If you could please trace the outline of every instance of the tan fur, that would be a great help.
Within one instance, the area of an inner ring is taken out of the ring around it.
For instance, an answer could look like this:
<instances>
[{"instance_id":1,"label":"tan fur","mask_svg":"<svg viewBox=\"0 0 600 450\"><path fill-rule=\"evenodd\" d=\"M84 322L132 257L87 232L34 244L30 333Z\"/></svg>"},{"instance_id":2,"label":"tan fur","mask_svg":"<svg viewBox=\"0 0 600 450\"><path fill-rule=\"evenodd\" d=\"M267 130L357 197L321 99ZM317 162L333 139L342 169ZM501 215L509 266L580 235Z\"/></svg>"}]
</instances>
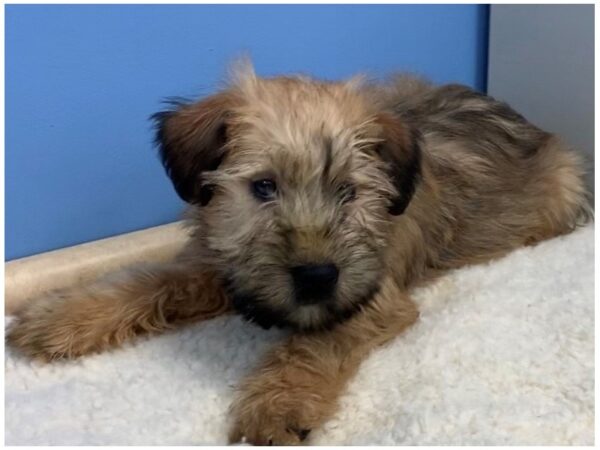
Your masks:
<instances>
[{"instance_id":1,"label":"tan fur","mask_svg":"<svg viewBox=\"0 0 600 450\"><path fill-rule=\"evenodd\" d=\"M178 193L192 205L188 215L193 238L182 255L174 263L31 302L8 332L8 343L33 357L73 357L115 346L140 333L162 331L190 321L208 319L232 310L232 305L260 325L291 325L298 331L269 354L258 370L244 381L232 409L232 443L243 438L257 444L292 444L302 442L310 430L321 425L335 411L338 396L369 351L396 336L419 316L406 290L446 270L502 256L515 248L565 233L591 216L580 158L552 135L533 126L506 105L460 86L436 87L417 79L401 77L386 85L372 85L358 79L343 83L318 82L304 77L257 78L248 67L238 74L228 89L197 103L176 105L175 109L158 115L158 138L164 163ZM301 264L336 264L340 274L333 297L322 304L299 305L288 270ZM262 178L277 181L277 196L268 201L256 200L251 183Z\"/></svg>"},{"instance_id":2,"label":"tan fur","mask_svg":"<svg viewBox=\"0 0 600 450\"><path fill-rule=\"evenodd\" d=\"M72 358L117 346L136 335L161 332L189 322L213 318L230 310L230 305L214 276L193 266L172 264L164 267L146 267L120 274L117 279L103 280L95 284L52 294L42 299L30 301L18 318L17 325L12 327L7 337L9 343L32 357L44 360L51 360L65 357Z\"/></svg>"}]
</instances>

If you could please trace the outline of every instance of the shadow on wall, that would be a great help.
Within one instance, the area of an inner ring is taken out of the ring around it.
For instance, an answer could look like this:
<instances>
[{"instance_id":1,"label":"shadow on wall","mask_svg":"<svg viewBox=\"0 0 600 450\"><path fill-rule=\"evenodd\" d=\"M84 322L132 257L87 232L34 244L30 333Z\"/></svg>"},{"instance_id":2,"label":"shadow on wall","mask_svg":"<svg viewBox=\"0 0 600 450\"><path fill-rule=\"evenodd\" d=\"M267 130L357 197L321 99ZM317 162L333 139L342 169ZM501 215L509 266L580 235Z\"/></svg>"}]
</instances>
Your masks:
<instances>
[{"instance_id":1,"label":"shadow on wall","mask_svg":"<svg viewBox=\"0 0 600 450\"><path fill-rule=\"evenodd\" d=\"M594 164L594 5L493 5L491 9L489 67L489 94L508 102L530 120L542 128L558 134L567 142L586 155L589 162L588 184L593 190Z\"/></svg>"}]
</instances>

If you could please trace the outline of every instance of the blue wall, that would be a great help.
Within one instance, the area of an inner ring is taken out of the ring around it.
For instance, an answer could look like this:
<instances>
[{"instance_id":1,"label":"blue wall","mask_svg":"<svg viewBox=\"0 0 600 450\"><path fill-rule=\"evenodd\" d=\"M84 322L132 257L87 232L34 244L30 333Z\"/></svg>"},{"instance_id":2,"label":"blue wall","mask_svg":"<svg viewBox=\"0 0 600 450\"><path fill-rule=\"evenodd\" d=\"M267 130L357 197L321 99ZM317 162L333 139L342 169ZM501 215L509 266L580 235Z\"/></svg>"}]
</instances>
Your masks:
<instances>
[{"instance_id":1,"label":"blue wall","mask_svg":"<svg viewBox=\"0 0 600 450\"><path fill-rule=\"evenodd\" d=\"M148 116L161 108L160 99L166 96L208 94L218 85L230 60L244 51L251 53L258 73L264 75L300 71L327 78L345 77L362 70L377 76L403 69L421 73L439 82L456 81L484 89L487 51L487 7L474 5L283 5L103 5L7 5L6 10L6 129L6 259L11 259L177 220L182 207L156 156Z\"/></svg>"}]
</instances>

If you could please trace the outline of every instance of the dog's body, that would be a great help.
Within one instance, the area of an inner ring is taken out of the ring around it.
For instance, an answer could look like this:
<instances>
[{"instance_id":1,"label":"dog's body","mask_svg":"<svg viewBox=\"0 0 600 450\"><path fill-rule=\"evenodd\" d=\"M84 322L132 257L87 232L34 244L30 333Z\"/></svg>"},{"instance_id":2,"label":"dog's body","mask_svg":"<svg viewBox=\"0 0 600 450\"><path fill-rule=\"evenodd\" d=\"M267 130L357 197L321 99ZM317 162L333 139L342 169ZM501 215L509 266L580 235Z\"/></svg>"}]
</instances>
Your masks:
<instances>
[{"instance_id":1,"label":"dog's body","mask_svg":"<svg viewBox=\"0 0 600 450\"><path fill-rule=\"evenodd\" d=\"M11 343L31 355L48 358L77 356L111 347L139 333L160 331L188 321L207 319L235 309L262 326L290 326L297 331L267 357L261 368L244 382L232 410L234 420L230 440L283 444L300 442L334 412L338 395L370 349L396 336L419 316L406 290L444 270L501 256L510 250L570 231L590 215L580 159L554 136L533 126L503 103L458 85L435 87L417 79L401 77L386 85L371 85L354 80L344 83L323 83L304 78L259 79L247 68L229 89L197 103L175 105L175 109L155 116L163 161L179 195L192 205L188 219L192 230L190 243L173 264L130 272L124 279L76 289L27 305L7 337Z\"/></svg>"}]
</instances>

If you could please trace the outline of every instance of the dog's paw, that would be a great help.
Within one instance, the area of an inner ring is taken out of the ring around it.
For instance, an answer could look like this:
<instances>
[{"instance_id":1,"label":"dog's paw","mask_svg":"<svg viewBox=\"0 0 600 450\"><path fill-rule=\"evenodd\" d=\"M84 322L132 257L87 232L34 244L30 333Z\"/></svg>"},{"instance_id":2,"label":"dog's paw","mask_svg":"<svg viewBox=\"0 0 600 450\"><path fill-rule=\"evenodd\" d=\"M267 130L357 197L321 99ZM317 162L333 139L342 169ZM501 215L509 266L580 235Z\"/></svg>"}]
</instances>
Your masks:
<instances>
[{"instance_id":1,"label":"dog's paw","mask_svg":"<svg viewBox=\"0 0 600 450\"><path fill-rule=\"evenodd\" d=\"M310 424L304 419L302 409L304 405L299 403L295 404L290 399L276 398L270 396L262 399L254 398L245 398L236 403L233 409L234 423L229 435L229 443L246 443L256 445L299 445L305 443L314 423Z\"/></svg>"},{"instance_id":2,"label":"dog's paw","mask_svg":"<svg viewBox=\"0 0 600 450\"><path fill-rule=\"evenodd\" d=\"M105 346L110 336L106 328L100 326L98 312L87 307L88 299L83 296L75 296L81 292L75 291L67 293L56 293L28 303L23 308L9 325L6 334L6 341L8 345L28 357L45 362L58 359L78 357L99 350Z\"/></svg>"},{"instance_id":3,"label":"dog's paw","mask_svg":"<svg viewBox=\"0 0 600 450\"><path fill-rule=\"evenodd\" d=\"M24 307L9 325L6 334L6 341L8 345L26 356L43 361L47 361L67 356L74 350L73 343L73 337L76 333L76 325L67 321L65 315L67 311L62 311L60 299L50 298L43 298L30 303Z\"/></svg>"},{"instance_id":4,"label":"dog's paw","mask_svg":"<svg viewBox=\"0 0 600 450\"><path fill-rule=\"evenodd\" d=\"M231 408L233 423L229 436L229 443L245 442L256 445L294 445L305 444L311 431L321 426L332 413L336 405L336 391L318 375L293 366L271 367L272 370L262 372L258 375L247 380L242 386L238 396Z\"/></svg>"},{"instance_id":5,"label":"dog's paw","mask_svg":"<svg viewBox=\"0 0 600 450\"><path fill-rule=\"evenodd\" d=\"M240 424L230 432L229 439L230 444L273 445L299 445L303 444L311 430L298 430L289 428L285 428L278 426L259 429L251 426Z\"/></svg>"}]
</instances>

